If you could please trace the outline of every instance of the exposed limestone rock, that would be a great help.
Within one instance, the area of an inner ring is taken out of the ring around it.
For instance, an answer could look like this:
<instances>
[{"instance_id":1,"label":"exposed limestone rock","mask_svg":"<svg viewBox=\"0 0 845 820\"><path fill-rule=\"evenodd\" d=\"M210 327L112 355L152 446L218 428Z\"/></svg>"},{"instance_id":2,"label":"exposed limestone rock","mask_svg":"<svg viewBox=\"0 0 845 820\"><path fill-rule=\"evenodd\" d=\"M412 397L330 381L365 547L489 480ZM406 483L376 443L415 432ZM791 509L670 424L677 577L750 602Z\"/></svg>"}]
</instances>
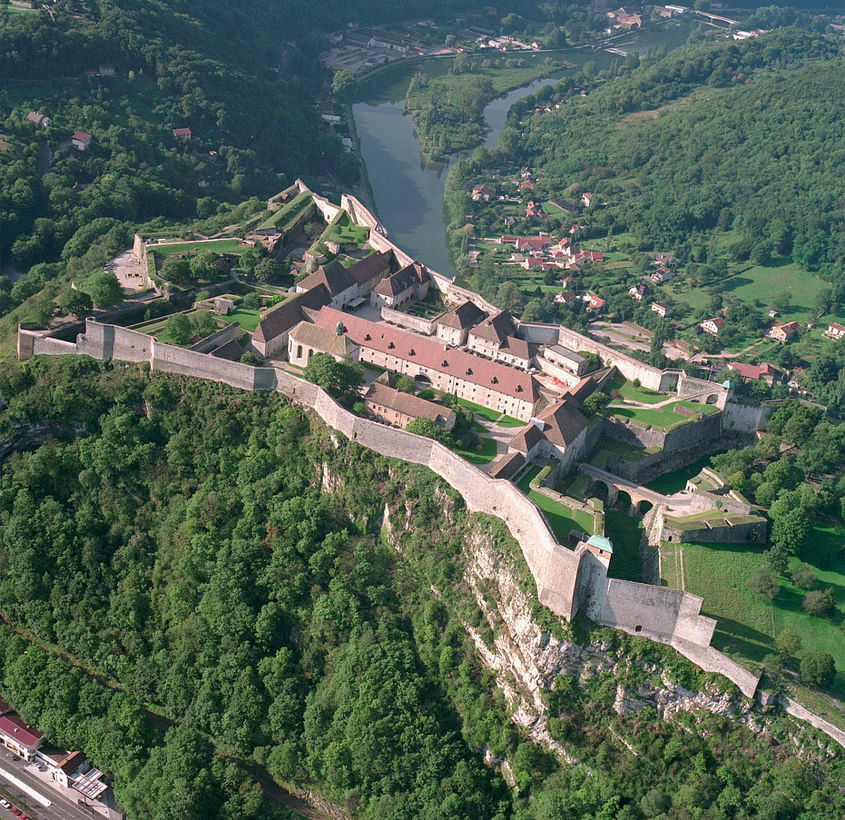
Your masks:
<instances>
[{"instance_id":1,"label":"exposed limestone rock","mask_svg":"<svg viewBox=\"0 0 845 820\"><path fill-rule=\"evenodd\" d=\"M641 660L617 659L610 643L582 645L542 632L532 617L532 604L519 587L510 560L500 553L479 533L467 543L465 549L466 567L464 576L495 637L490 646L478 630L465 622L465 627L477 650L482 663L495 674L497 683L512 710L512 721L525 729L530 739L545 746L569 762L574 762L568 752L548 731L548 711L541 691L552 686L557 676L565 675L582 681L604 675L623 676L633 665L643 673L641 681L633 688L627 689L619 683L613 708L617 714L632 714L648 707L654 708L661 719L676 722L679 714L706 711L729 718L758 733L765 730L763 719L753 712L753 704L742 696L721 692L689 691L673 682L656 664ZM617 740L633 751L627 740L617 735ZM568 626L561 620L562 629L568 632Z\"/></svg>"}]
</instances>

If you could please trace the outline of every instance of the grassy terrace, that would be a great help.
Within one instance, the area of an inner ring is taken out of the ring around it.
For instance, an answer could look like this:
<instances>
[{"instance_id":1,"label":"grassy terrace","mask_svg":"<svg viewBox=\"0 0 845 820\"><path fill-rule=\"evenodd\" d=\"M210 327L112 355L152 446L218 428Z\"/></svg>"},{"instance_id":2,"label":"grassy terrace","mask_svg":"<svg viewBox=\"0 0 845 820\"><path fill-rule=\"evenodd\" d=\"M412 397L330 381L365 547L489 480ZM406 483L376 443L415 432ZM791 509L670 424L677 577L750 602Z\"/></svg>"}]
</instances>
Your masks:
<instances>
[{"instance_id":1,"label":"grassy terrace","mask_svg":"<svg viewBox=\"0 0 845 820\"><path fill-rule=\"evenodd\" d=\"M299 194L293 199L277 210L259 224L259 229L264 229L281 225L282 230L286 230L295 220L311 200L311 193L304 192Z\"/></svg>"},{"instance_id":2,"label":"grassy terrace","mask_svg":"<svg viewBox=\"0 0 845 820\"><path fill-rule=\"evenodd\" d=\"M619 418L628 419L634 424L644 427L650 426L665 431L671 430L689 422L691 418L675 412L674 408L679 406L694 410L705 416L719 411L715 405L707 405L684 401L679 401L657 409L651 409L635 407L610 406L607 410L610 414Z\"/></svg>"},{"instance_id":3,"label":"grassy terrace","mask_svg":"<svg viewBox=\"0 0 845 820\"><path fill-rule=\"evenodd\" d=\"M698 475L704 467L708 466L710 460L710 456L705 456L698 460L677 470L662 475L645 485L650 489L665 495L669 495L684 490L688 480L692 479Z\"/></svg>"},{"instance_id":4,"label":"grassy terrace","mask_svg":"<svg viewBox=\"0 0 845 820\"><path fill-rule=\"evenodd\" d=\"M552 529L559 541L563 544L567 543L570 530L575 529L591 535L593 531L594 515L580 510L574 510L530 488L530 483L540 471L540 466L534 466L526 473L518 484L518 488L538 507L543 511Z\"/></svg>"},{"instance_id":5,"label":"grassy terrace","mask_svg":"<svg viewBox=\"0 0 845 820\"><path fill-rule=\"evenodd\" d=\"M832 695L840 699L845 698L845 647L841 627L845 602L845 556L839 554L845 537L845 528L816 525L810 538L811 550L801 559L812 565L819 579L818 589L833 588L838 608L832 618L820 618L804 613L802 603L806 592L797 588L785 577L779 577L780 591L771 605L747 587L747 580L762 564L762 547L745 544L663 544L661 548L663 581L672 587L681 588L680 566L683 565L683 585L686 590L704 598L703 613L719 619L713 645L753 668L759 669L763 658L774 651L774 638L785 629L795 630L802 638L802 653L810 649L828 652L834 657L837 669ZM836 720L836 715L827 710L824 716ZM839 712L838 723L843 726L845 719Z\"/></svg>"},{"instance_id":6,"label":"grassy terrace","mask_svg":"<svg viewBox=\"0 0 845 820\"><path fill-rule=\"evenodd\" d=\"M497 445L496 440L484 437L480 437L478 449L467 450L463 450L457 447L452 448L454 451L470 462L477 465L486 464L492 461L497 456Z\"/></svg>"},{"instance_id":7,"label":"grassy terrace","mask_svg":"<svg viewBox=\"0 0 845 820\"><path fill-rule=\"evenodd\" d=\"M726 519L734 525L746 523L751 523L759 519L755 516L723 513L713 510L682 517L665 516L666 524L681 530L699 529L707 523L713 526L723 526Z\"/></svg>"},{"instance_id":8,"label":"grassy terrace","mask_svg":"<svg viewBox=\"0 0 845 820\"><path fill-rule=\"evenodd\" d=\"M147 251L153 251L158 255L169 255L179 253L195 253L209 250L219 254L228 253L239 254L245 251L239 239L218 239L214 240L207 240L151 245Z\"/></svg>"},{"instance_id":9,"label":"grassy terrace","mask_svg":"<svg viewBox=\"0 0 845 820\"><path fill-rule=\"evenodd\" d=\"M636 386L633 382L617 377L611 384L611 390L617 390L626 400L647 404L655 404L666 400L669 396L641 387Z\"/></svg>"},{"instance_id":10,"label":"grassy terrace","mask_svg":"<svg viewBox=\"0 0 845 820\"><path fill-rule=\"evenodd\" d=\"M502 426L511 428L524 426L526 422L515 419L500 412L461 398L457 398L458 404L465 409L471 411L476 416L481 417L491 422L496 423Z\"/></svg>"},{"instance_id":11,"label":"grassy terrace","mask_svg":"<svg viewBox=\"0 0 845 820\"><path fill-rule=\"evenodd\" d=\"M338 218L325 230L320 239L324 242L331 241L341 244L354 244L361 249L366 244L369 234L369 229L361 226L356 226L346 212L340 212Z\"/></svg>"},{"instance_id":12,"label":"grassy terrace","mask_svg":"<svg viewBox=\"0 0 845 820\"><path fill-rule=\"evenodd\" d=\"M244 331L253 332L257 327L261 317L259 311L242 308L239 308L225 318L238 323Z\"/></svg>"},{"instance_id":13,"label":"grassy terrace","mask_svg":"<svg viewBox=\"0 0 845 820\"><path fill-rule=\"evenodd\" d=\"M640 520L617 511L611 510L605 510L606 533L613 543L613 553L608 573L609 577L639 582L643 582L642 563L639 552L639 547L642 535L642 524Z\"/></svg>"}]
</instances>

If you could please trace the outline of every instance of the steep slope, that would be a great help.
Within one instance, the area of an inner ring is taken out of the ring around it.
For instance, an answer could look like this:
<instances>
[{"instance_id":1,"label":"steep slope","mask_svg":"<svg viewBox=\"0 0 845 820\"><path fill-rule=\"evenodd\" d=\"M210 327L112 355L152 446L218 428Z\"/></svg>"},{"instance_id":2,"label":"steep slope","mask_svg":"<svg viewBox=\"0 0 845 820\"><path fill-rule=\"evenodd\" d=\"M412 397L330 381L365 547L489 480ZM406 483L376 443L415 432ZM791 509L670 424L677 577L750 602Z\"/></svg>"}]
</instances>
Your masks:
<instances>
[{"instance_id":1,"label":"steep slope","mask_svg":"<svg viewBox=\"0 0 845 820\"><path fill-rule=\"evenodd\" d=\"M82 746L97 764L116 774L118 797L132 817L166 816L177 793L179 816L225 817L238 805L243 816L271 816L252 779L258 774L320 795L356 816L473 817L653 816L656 806L718 818L742 804L752 813L796 816L796 806L840 808L842 754L782 716L766 716L666 649L610 631L560 623L538 604L525 563L500 521L468 515L457 495L426 471L374 456L341 438L276 395L244 394L216 385L75 360L34 360L0 374L3 438L22 426L62 418L77 425L53 440L7 458L0 479L0 608L11 628L0 630L4 661L0 693L58 742ZM142 720L144 703L175 724L164 738ZM67 667L68 660L111 681L119 695ZM33 652L11 629L48 649Z\"/></svg>"}]
</instances>

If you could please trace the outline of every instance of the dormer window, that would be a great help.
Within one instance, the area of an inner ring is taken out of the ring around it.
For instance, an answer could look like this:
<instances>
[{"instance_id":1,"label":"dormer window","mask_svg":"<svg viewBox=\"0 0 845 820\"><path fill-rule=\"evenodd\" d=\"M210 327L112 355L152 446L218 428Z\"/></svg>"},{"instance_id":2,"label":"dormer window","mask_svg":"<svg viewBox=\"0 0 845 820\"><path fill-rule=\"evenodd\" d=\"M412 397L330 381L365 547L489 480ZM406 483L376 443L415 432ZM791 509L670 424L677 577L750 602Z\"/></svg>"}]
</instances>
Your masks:
<instances>
[{"instance_id":1,"label":"dormer window","mask_svg":"<svg viewBox=\"0 0 845 820\"><path fill-rule=\"evenodd\" d=\"M493 376L492 380L492 384L498 384L498 378L495 376Z\"/></svg>"},{"instance_id":2,"label":"dormer window","mask_svg":"<svg viewBox=\"0 0 845 820\"><path fill-rule=\"evenodd\" d=\"M395 345L392 341L388 343L388 349L392 349L391 350L395 348Z\"/></svg>"},{"instance_id":3,"label":"dormer window","mask_svg":"<svg viewBox=\"0 0 845 820\"><path fill-rule=\"evenodd\" d=\"M519 393L523 392L523 389L521 385L517 385L516 391Z\"/></svg>"},{"instance_id":4,"label":"dormer window","mask_svg":"<svg viewBox=\"0 0 845 820\"><path fill-rule=\"evenodd\" d=\"M409 354L407 355L413 356L415 355L415 351L414 348L410 348L409 350Z\"/></svg>"},{"instance_id":5,"label":"dormer window","mask_svg":"<svg viewBox=\"0 0 845 820\"><path fill-rule=\"evenodd\" d=\"M444 367L448 367L448 361L444 359L442 362L442 366Z\"/></svg>"},{"instance_id":6,"label":"dormer window","mask_svg":"<svg viewBox=\"0 0 845 820\"><path fill-rule=\"evenodd\" d=\"M366 341L370 341L371 339L371 335L368 333L366 333L364 338Z\"/></svg>"},{"instance_id":7,"label":"dormer window","mask_svg":"<svg viewBox=\"0 0 845 820\"><path fill-rule=\"evenodd\" d=\"M466 373L466 375L473 375L473 373L472 368L467 368Z\"/></svg>"}]
</instances>

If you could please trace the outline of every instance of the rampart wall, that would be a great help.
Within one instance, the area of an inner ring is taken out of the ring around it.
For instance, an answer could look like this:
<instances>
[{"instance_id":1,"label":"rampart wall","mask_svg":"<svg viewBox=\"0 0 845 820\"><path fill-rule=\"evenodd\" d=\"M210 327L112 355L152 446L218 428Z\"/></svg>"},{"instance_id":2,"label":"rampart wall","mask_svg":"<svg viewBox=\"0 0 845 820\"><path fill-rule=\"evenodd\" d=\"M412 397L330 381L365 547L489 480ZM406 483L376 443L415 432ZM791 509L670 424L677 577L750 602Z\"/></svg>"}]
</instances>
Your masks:
<instances>
[{"instance_id":1,"label":"rampart wall","mask_svg":"<svg viewBox=\"0 0 845 820\"><path fill-rule=\"evenodd\" d=\"M521 548L537 586L539 600L557 614L571 620L579 608L579 567L585 552L574 552L558 544L540 510L510 482L494 479L435 441L356 416L343 408L319 388L277 368L257 368L161 343L142 333L115 326L101 324L89 319L76 344L46 341L47 354L83 353L102 360L149 361L153 370L209 379L247 390L278 390L299 404L312 408L326 423L353 441L384 455L429 467L462 495L470 511L487 513L502 519ZM599 606L599 622L670 644L688 657L703 659L708 670L723 672L746 693L753 693L757 679L708 646L716 622L700 616L701 598L657 587L599 578L589 590L591 613ZM19 330L19 349L24 359L34 354L39 344L34 331Z\"/></svg>"},{"instance_id":2,"label":"rampart wall","mask_svg":"<svg viewBox=\"0 0 845 820\"><path fill-rule=\"evenodd\" d=\"M560 325L558 329L558 336L557 343L576 351L582 352L586 351L599 355L603 362L613 364L625 378L631 381L638 380L645 388L657 391L664 391L674 389L668 386L673 380L677 381L677 374L672 371L663 371L643 363L587 336Z\"/></svg>"},{"instance_id":3,"label":"rampart wall","mask_svg":"<svg viewBox=\"0 0 845 820\"><path fill-rule=\"evenodd\" d=\"M727 404L724 411L723 428L726 432L732 432L740 434L754 433L765 428L768 418L776 408L772 406L762 406L744 405L732 402Z\"/></svg>"},{"instance_id":4,"label":"rampart wall","mask_svg":"<svg viewBox=\"0 0 845 820\"><path fill-rule=\"evenodd\" d=\"M730 525L726 523L709 528L687 529L675 527L668 521L664 520L663 531L663 539L675 543L739 543L746 542L763 544L766 540L766 523L764 519Z\"/></svg>"},{"instance_id":5,"label":"rampart wall","mask_svg":"<svg viewBox=\"0 0 845 820\"><path fill-rule=\"evenodd\" d=\"M488 302L479 295L469 289L463 288L455 284L453 280L437 272L430 271L432 281L434 285L447 299L450 303L462 303L466 301L472 302L478 307L489 314L498 313L500 309Z\"/></svg>"}]
</instances>

